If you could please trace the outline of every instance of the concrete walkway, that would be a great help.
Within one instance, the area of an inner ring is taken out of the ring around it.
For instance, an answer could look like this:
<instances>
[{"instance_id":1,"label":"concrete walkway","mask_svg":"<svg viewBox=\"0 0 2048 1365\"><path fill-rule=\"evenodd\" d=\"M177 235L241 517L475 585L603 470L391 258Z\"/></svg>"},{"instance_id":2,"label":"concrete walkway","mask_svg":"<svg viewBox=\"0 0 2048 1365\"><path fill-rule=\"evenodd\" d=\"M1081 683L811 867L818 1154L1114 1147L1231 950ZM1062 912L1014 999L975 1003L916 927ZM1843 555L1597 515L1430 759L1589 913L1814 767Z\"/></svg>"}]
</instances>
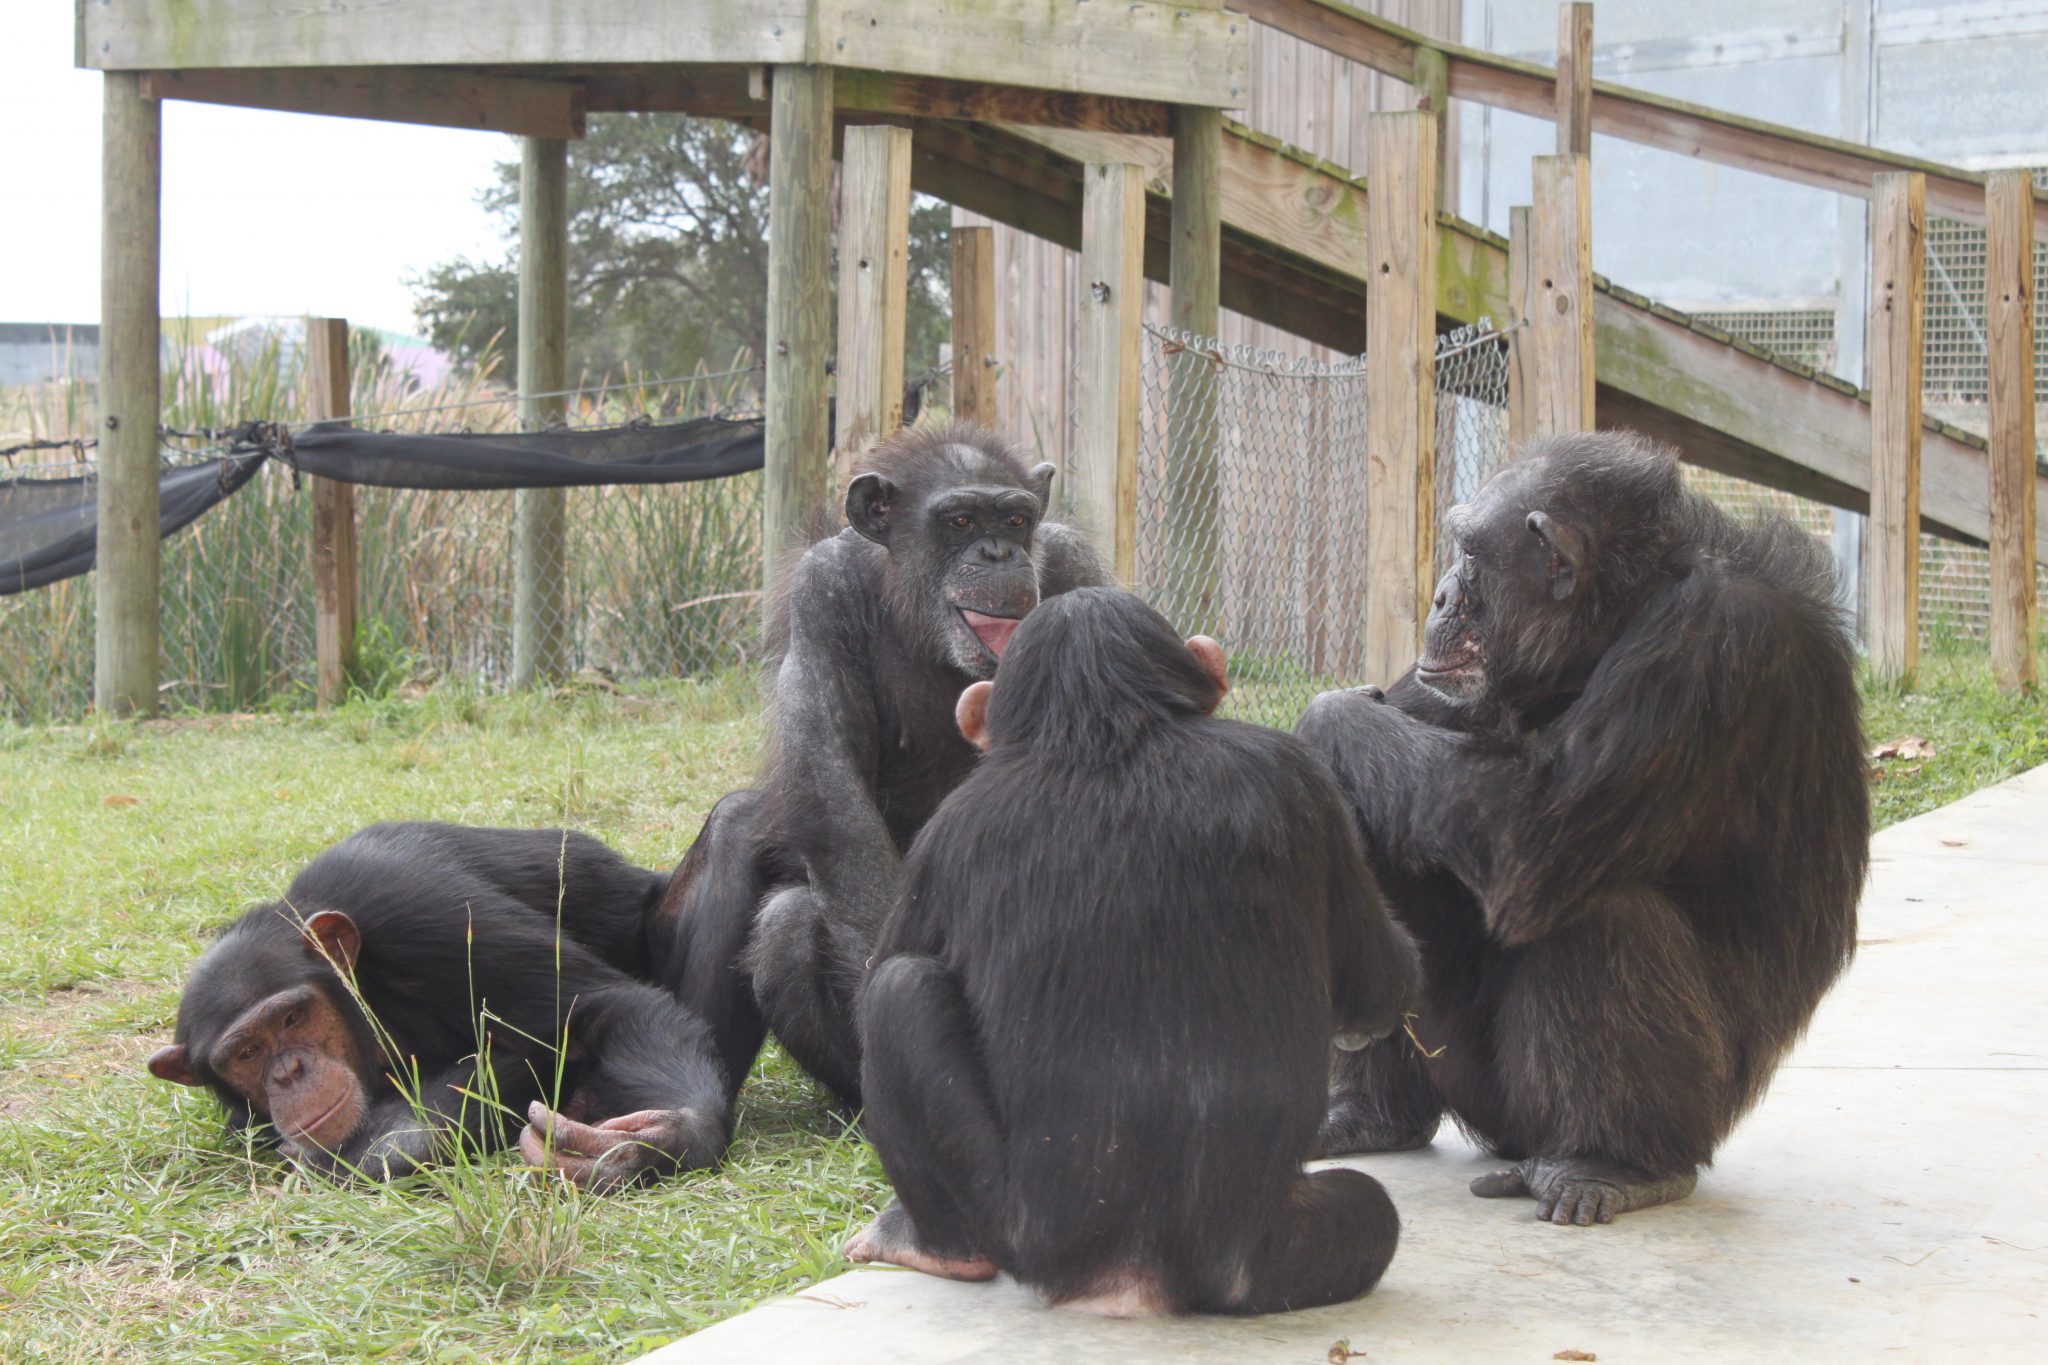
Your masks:
<instances>
[{"instance_id":1,"label":"concrete walkway","mask_svg":"<svg viewBox=\"0 0 2048 1365\"><path fill-rule=\"evenodd\" d=\"M1379 1289L1351 1305L1247 1320L1107 1321L1046 1309L1016 1284L958 1285L891 1268L853 1272L706 1330L645 1357L665 1365L723 1362L908 1362L1281 1361L1320 1365L1342 1340L1366 1362L1549 1361L1562 1351L1592 1352L1600 1361L2048 1361L2048 872L2048 766L1878 835L1856 962L1761 1105L1738 1130L1691 1200L1586 1230L1537 1224L1530 1201L1482 1201L1465 1193L1467 1179L1491 1165L1448 1130L1429 1151L1356 1160L1385 1183L1404 1216L1404 1243Z\"/></svg>"}]
</instances>

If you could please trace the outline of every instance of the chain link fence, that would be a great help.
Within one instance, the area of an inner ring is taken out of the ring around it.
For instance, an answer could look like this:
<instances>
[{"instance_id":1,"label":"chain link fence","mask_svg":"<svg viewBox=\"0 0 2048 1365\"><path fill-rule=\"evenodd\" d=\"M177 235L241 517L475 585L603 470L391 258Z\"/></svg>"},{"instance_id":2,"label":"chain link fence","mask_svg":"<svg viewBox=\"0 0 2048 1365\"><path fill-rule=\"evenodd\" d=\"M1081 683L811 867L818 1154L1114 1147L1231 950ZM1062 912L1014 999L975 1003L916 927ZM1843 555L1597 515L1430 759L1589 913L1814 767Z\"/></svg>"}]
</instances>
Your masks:
<instances>
[{"instance_id":1,"label":"chain link fence","mask_svg":"<svg viewBox=\"0 0 2048 1365\"><path fill-rule=\"evenodd\" d=\"M1239 717L1288 728L1321 690L1363 682L1368 469L1365 372L1362 358L1317 359L1225 344L1178 330L1148 327L1142 361L1136 587L1181 630L1215 635L1228 649L1233 687L1225 711ZM1443 503L1467 496L1506 456L1506 351L1500 334L1485 323L1439 339L1437 471Z\"/></svg>"}]
</instances>

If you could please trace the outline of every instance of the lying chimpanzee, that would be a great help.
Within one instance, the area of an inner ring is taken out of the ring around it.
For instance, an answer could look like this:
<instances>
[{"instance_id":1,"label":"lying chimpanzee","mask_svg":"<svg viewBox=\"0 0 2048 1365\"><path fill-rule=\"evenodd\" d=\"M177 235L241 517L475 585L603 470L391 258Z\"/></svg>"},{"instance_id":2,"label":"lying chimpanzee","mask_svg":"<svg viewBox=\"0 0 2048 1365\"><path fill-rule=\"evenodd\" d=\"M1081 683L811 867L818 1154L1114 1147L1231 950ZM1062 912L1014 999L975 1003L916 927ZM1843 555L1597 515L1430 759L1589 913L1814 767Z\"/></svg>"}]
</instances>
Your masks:
<instances>
[{"instance_id":1,"label":"lying chimpanzee","mask_svg":"<svg viewBox=\"0 0 2048 1365\"><path fill-rule=\"evenodd\" d=\"M1376 1283L1395 1250L1399 1221L1382 1187L1360 1171L1302 1172L1324 1110L1332 1037L1353 1048L1392 1030L1420 987L1413 946L1386 917L1341 799L1323 768L1289 735L1211 717L1225 689L1221 649L1205 636L1182 643L1158 613L1125 592L1086 588L1042 604L1020 626L995 683L977 682L958 701L960 731L988 754L927 824L909 853L904 896L883 930L860 1002L866 1127L899 1197L847 1251L965 1280L1007 1271L1053 1303L1118 1315L1203 1311L1256 1313L1338 1302Z\"/></svg>"},{"instance_id":2,"label":"lying chimpanzee","mask_svg":"<svg viewBox=\"0 0 2048 1365\"><path fill-rule=\"evenodd\" d=\"M372 825L318 856L294 879L283 900L253 906L197 962L183 991L174 1042L151 1057L150 1070L161 1079L213 1089L228 1110L230 1132L264 1124L297 1166L325 1174L403 1175L444 1154L458 1127L483 1148L499 1147L527 1119L518 1143L528 1159L595 1189L712 1164L724 1153L730 1130L725 1081L704 1025L658 989L630 978L645 962L644 927L668 879L628 864L596 840L569 831L485 829L426 823Z\"/></svg>"},{"instance_id":3,"label":"lying chimpanzee","mask_svg":"<svg viewBox=\"0 0 2048 1365\"><path fill-rule=\"evenodd\" d=\"M675 928L654 940L657 975L714 1028L730 1084L742 1083L769 1027L794 1059L853 1108L859 1104L859 1053L851 1009L875 933L898 894L902 851L976 757L951 720L961 687L992 675L1019 620L1043 598L1107 579L1092 551L1071 528L1043 520L1054 471L1050 464L1027 468L1011 445L988 430L961 425L904 431L877 446L846 491L847 528L810 546L785 574L771 617L773 746L759 790L731 795L714 810L675 877L661 913Z\"/></svg>"},{"instance_id":4,"label":"lying chimpanzee","mask_svg":"<svg viewBox=\"0 0 2048 1365\"><path fill-rule=\"evenodd\" d=\"M1474 1182L1478 1195L1534 1195L1541 1218L1584 1224L1686 1195L1735 1121L1753 1102L1851 954L1870 829L1856 690L1829 559L1812 538L1782 520L1742 527L1682 484L1675 458L1623 434L1555 439L1507 467L1447 518L1458 556L1438 587L1421 661L1380 699L1371 689L1322 696L1300 722L1300 736L1328 759L1364 830L1376 870L1422 949L1428 996L1417 1031L1434 1060L1391 1044L1339 1059L1325 1152L1415 1148L1430 1142L1443 1109L1514 1168Z\"/></svg>"}]
</instances>

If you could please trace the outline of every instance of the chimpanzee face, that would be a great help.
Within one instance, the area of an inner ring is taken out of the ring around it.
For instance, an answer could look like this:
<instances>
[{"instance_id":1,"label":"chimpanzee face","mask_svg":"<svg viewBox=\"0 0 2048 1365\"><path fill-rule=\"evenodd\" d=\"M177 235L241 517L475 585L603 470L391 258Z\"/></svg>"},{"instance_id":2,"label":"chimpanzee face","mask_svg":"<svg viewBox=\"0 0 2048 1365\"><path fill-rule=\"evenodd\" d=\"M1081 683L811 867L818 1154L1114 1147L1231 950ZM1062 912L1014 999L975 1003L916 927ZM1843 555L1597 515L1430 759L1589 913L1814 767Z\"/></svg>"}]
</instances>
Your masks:
<instances>
[{"instance_id":1,"label":"chimpanzee face","mask_svg":"<svg viewBox=\"0 0 2048 1365\"><path fill-rule=\"evenodd\" d=\"M362 1078L364 1060L350 1008L338 997L343 986L333 964L352 966L358 942L352 921L337 911L313 915L296 953L242 939L223 939L196 965L179 1018L178 1041L157 1051L148 1067L159 1078L181 1084L212 1087L233 1107L239 1102L254 1120L270 1122L285 1142L334 1152L360 1127L371 1107Z\"/></svg>"},{"instance_id":2,"label":"chimpanzee face","mask_svg":"<svg viewBox=\"0 0 2048 1365\"><path fill-rule=\"evenodd\" d=\"M1559 666L1576 631L1571 600L1589 566L1583 537L1532 503L1541 482L1533 465L1510 466L1484 485L1472 503L1455 506L1446 516L1446 529L1456 545L1451 567L1438 583L1416 671L1418 680L1452 701L1473 702L1502 689L1538 683Z\"/></svg>"},{"instance_id":3,"label":"chimpanzee face","mask_svg":"<svg viewBox=\"0 0 2048 1365\"><path fill-rule=\"evenodd\" d=\"M1032 543L1049 495L1054 469L1047 463L1032 470L1029 487L995 476L995 464L972 446L947 446L950 466L919 482L900 484L879 473L861 473L849 486L846 508L851 527L889 550L889 595L894 609L956 669L968 678L991 678L1021 619L1038 604L1039 588Z\"/></svg>"}]
</instances>

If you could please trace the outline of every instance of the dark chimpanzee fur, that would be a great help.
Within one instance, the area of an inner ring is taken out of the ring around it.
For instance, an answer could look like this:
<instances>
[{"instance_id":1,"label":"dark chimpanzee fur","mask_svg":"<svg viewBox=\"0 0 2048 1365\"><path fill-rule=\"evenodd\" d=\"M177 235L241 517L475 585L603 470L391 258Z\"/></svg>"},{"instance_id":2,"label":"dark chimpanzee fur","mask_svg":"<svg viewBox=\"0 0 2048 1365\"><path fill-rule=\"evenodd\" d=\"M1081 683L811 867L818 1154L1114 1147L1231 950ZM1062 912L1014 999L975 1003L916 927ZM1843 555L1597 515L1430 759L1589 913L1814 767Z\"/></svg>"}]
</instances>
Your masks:
<instances>
[{"instance_id":1,"label":"dark chimpanzee fur","mask_svg":"<svg viewBox=\"0 0 2048 1365\"><path fill-rule=\"evenodd\" d=\"M964 425L905 431L878 445L846 493L848 528L812 544L786 572L771 617L773 746L759 790L737 793L718 805L673 880L661 914L675 924L668 958L655 968L714 1029L731 1086L738 1088L770 1027L793 1058L852 1107L859 1103L859 1051L850 1009L875 933L898 893L902 852L939 803L973 766L974 752L953 726L953 704L966 683L990 676L1017 622L1042 599L1106 577L1090 548L1070 528L1042 520L1054 471L1050 464L1028 469L1011 446L990 431Z\"/></svg>"},{"instance_id":2,"label":"dark chimpanzee fur","mask_svg":"<svg viewBox=\"0 0 2048 1365\"><path fill-rule=\"evenodd\" d=\"M715 1163L730 1137L726 1087L707 1028L659 989L629 977L646 969L645 929L668 878L629 864L594 839L563 830L482 829L430 823L372 825L318 856L295 878L282 901L256 905L234 922L197 962L183 991L174 1042L150 1059L160 1078L213 1089L226 1107L231 1132L258 1125L301 1167L328 1174L403 1175L438 1156L458 1126L483 1147L502 1146L527 1116L519 1144L529 1159L596 1188ZM478 1071L479 1027L486 1028L493 1091ZM510 1112L500 1112L474 1097L489 1093Z\"/></svg>"},{"instance_id":3,"label":"dark chimpanzee fur","mask_svg":"<svg viewBox=\"0 0 2048 1365\"><path fill-rule=\"evenodd\" d=\"M1024 623L994 685L977 683L960 700L961 727L989 751L918 836L908 858L904 897L882 932L860 1003L866 1126L899 1197L848 1253L967 1279L1007 1271L1054 1303L1119 1315L1203 1311L1257 1313L1343 1301L1376 1283L1395 1250L1399 1220L1379 1183L1355 1170L1303 1173L1325 1106L1329 1045L1387 1035L1420 989L1414 947L1385 915L1347 812L1327 773L1292 736L1210 716L1223 692L1221 649L1202 636L1183 644L1154 609L1115 589L1084 589L1044 603Z\"/></svg>"},{"instance_id":4,"label":"dark chimpanzee fur","mask_svg":"<svg viewBox=\"0 0 2048 1365\"><path fill-rule=\"evenodd\" d=\"M1338 1060L1324 1151L1396 1150L1428 1144L1446 1107L1476 1140L1516 1166L1473 1183L1478 1195L1534 1195L1542 1218L1583 1224L1686 1195L1740 1115L1752 1104L1852 953L1870 821L1851 648L1835 608L1832 564L1812 538L1781 519L1741 526L1682 484L1675 458L1626 434L1553 439L1508 466L1446 520L1458 557L1438 588L1421 661L1381 698L1373 688L1321 696L1302 719L1299 735L1329 761L1362 826L1379 878L1422 948L1428 994L1417 1032L1439 1055L1425 1065L1408 1048L1380 1045Z\"/></svg>"}]
</instances>

